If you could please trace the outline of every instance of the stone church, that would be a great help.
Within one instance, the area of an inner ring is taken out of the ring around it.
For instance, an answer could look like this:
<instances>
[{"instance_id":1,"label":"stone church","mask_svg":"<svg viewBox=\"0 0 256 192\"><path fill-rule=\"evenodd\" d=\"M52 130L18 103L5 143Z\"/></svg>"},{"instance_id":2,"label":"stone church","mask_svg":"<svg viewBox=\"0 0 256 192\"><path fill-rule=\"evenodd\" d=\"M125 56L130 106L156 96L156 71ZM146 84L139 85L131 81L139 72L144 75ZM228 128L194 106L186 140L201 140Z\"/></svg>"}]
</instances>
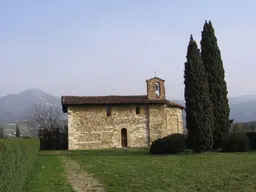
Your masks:
<instances>
[{"instance_id":1,"label":"stone church","mask_svg":"<svg viewBox=\"0 0 256 192\"><path fill-rule=\"evenodd\" d=\"M146 80L147 86L147 95L114 96L116 95L106 96L62 96L61 100L63 111L64 113L68 113L68 146L69 150L77 150L90 149L132 147L140 147L149 146L155 139L160 138L173 133L183 133L182 111L184 107L172 102L166 100L164 80L157 77Z\"/></svg>"}]
</instances>

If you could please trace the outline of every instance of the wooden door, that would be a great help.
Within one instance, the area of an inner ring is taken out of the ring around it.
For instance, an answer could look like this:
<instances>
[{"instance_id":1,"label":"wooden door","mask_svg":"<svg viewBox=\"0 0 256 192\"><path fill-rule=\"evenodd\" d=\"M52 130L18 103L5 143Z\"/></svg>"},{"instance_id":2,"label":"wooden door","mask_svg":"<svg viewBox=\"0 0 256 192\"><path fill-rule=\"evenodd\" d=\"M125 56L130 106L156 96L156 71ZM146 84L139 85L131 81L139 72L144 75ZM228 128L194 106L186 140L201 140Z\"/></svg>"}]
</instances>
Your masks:
<instances>
[{"instance_id":1,"label":"wooden door","mask_svg":"<svg viewBox=\"0 0 256 192\"><path fill-rule=\"evenodd\" d=\"M121 141L122 147L127 147L127 129L123 128L121 130Z\"/></svg>"}]
</instances>

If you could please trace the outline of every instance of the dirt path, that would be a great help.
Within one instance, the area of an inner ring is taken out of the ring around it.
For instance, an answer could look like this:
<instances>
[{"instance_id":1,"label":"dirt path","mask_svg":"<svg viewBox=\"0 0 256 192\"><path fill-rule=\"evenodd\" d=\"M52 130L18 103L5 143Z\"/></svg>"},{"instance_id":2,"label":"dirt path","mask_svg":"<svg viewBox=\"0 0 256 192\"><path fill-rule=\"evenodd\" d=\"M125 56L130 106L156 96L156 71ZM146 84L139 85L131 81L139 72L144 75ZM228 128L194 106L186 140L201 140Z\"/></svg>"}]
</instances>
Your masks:
<instances>
[{"instance_id":1,"label":"dirt path","mask_svg":"<svg viewBox=\"0 0 256 192\"><path fill-rule=\"evenodd\" d=\"M105 192L105 191L102 184L100 182L93 178L93 176L82 169L78 162L77 162L66 156L60 156L62 163L65 170L66 177L68 181L71 185L73 189L77 192Z\"/></svg>"}]
</instances>

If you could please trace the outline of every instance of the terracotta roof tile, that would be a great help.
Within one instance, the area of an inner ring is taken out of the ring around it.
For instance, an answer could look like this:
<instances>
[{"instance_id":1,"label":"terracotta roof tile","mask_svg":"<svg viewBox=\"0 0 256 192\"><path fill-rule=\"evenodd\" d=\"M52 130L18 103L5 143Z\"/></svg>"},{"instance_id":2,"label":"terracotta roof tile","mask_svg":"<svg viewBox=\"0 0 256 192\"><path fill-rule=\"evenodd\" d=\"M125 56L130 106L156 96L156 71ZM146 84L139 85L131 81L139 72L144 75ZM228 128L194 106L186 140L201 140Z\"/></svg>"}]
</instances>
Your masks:
<instances>
[{"instance_id":1,"label":"terracotta roof tile","mask_svg":"<svg viewBox=\"0 0 256 192\"><path fill-rule=\"evenodd\" d=\"M181 105L174 102L173 102L166 100L168 102L166 104L170 106L177 107L183 109L185 109L185 107Z\"/></svg>"},{"instance_id":2,"label":"terracotta roof tile","mask_svg":"<svg viewBox=\"0 0 256 192\"><path fill-rule=\"evenodd\" d=\"M143 95L139 96L119 96L111 95L109 96L63 96L62 99L62 104L109 104L107 103L111 104L132 103L138 103L142 102L147 101L147 96Z\"/></svg>"},{"instance_id":3,"label":"terracotta roof tile","mask_svg":"<svg viewBox=\"0 0 256 192\"><path fill-rule=\"evenodd\" d=\"M146 82L152 80L153 79L157 79L164 82L166 81L158 77L154 77L152 78L151 78L147 80L146 81Z\"/></svg>"},{"instance_id":4,"label":"terracotta roof tile","mask_svg":"<svg viewBox=\"0 0 256 192\"><path fill-rule=\"evenodd\" d=\"M88 105L111 104L158 104L156 103L162 104L166 104L170 106L177 107L183 109L185 107L167 100L149 100L146 95L123 96L110 95L108 96L63 96L61 97L61 101L62 105L66 106L69 105Z\"/></svg>"}]
</instances>

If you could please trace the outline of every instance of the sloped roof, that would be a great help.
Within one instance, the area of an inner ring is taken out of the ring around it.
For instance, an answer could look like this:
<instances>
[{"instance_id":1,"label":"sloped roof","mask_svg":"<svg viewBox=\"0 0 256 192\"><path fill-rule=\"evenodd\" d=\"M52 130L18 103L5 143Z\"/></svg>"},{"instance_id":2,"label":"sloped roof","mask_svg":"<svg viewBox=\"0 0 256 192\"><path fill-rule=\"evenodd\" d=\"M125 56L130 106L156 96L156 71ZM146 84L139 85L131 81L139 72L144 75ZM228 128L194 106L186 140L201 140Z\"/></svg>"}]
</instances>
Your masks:
<instances>
[{"instance_id":1,"label":"sloped roof","mask_svg":"<svg viewBox=\"0 0 256 192\"><path fill-rule=\"evenodd\" d=\"M152 78L151 78L145 81L147 82L154 79L157 79L164 82L166 81L158 77L154 77Z\"/></svg>"},{"instance_id":2,"label":"sloped roof","mask_svg":"<svg viewBox=\"0 0 256 192\"><path fill-rule=\"evenodd\" d=\"M112 104L133 103L142 103L148 100L146 95L130 96L122 96L111 95L107 96L62 96L62 104Z\"/></svg>"},{"instance_id":3,"label":"sloped roof","mask_svg":"<svg viewBox=\"0 0 256 192\"><path fill-rule=\"evenodd\" d=\"M63 111L69 105L92 105L111 104L166 104L173 107L177 107L183 109L184 109L184 106L182 106L173 102L171 102L167 100L149 100L147 96L148 95L136 95L124 96L111 95L107 96L62 96L61 98L61 102L63 107Z\"/></svg>"}]
</instances>

